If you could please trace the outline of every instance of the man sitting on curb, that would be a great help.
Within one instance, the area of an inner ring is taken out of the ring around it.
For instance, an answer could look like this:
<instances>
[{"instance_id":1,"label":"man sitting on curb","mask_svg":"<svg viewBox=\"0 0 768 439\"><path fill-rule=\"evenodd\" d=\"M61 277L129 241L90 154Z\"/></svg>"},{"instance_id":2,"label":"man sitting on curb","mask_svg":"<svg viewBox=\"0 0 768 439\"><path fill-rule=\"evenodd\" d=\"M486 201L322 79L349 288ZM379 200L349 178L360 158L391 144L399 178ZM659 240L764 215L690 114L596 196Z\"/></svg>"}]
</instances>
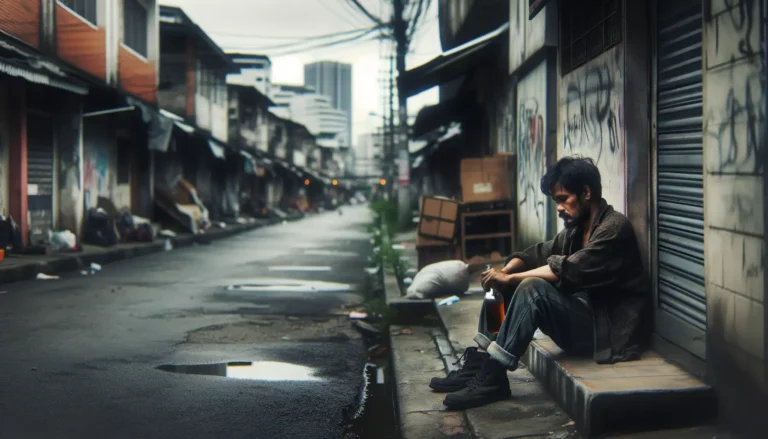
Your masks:
<instances>
[{"instance_id":1,"label":"man sitting on curb","mask_svg":"<svg viewBox=\"0 0 768 439\"><path fill-rule=\"evenodd\" d=\"M497 335L488 334L482 310L478 332L473 340L480 346L468 348L462 356L465 365L447 377L434 377L429 385L434 391L453 392L446 397L444 403L449 409L463 409L480 406L510 397L511 392L506 370L514 371L538 327L569 355L592 355L598 364L606 364L639 359L647 328L644 311L648 299L646 279L634 231L627 217L613 210L601 196L601 180L599 171L591 159L578 157L567 157L558 161L541 180L541 191L555 201L559 217L563 219L565 227L553 240L537 244L521 252L512 253L501 270L492 269L482 273L482 284L485 292L492 288L503 293L508 304L507 313Z\"/></svg>"}]
</instances>

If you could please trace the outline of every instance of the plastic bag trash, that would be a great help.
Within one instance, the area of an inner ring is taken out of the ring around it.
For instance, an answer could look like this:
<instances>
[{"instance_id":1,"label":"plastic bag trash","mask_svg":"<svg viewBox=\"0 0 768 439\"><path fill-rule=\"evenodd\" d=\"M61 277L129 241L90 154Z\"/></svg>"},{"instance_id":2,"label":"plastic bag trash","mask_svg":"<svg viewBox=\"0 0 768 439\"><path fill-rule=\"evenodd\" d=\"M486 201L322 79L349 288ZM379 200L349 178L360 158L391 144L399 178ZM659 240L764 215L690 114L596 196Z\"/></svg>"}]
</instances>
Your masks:
<instances>
[{"instance_id":1,"label":"plastic bag trash","mask_svg":"<svg viewBox=\"0 0 768 439\"><path fill-rule=\"evenodd\" d=\"M157 234L160 236L172 238L177 236L177 234L175 232L171 230L163 229Z\"/></svg>"},{"instance_id":2,"label":"plastic bag trash","mask_svg":"<svg viewBox=\"0 0 768 439\"><path fill-rule=\"evenodd\" d=\"M438 306L449 306L459 301L461 299L457 296L452 296L442 300L438 303Z\"/></svg>"},{"instance_id":3,"label":"plastic bag trash","mask_svg":"<svg viewBox=\"0 0 768 439\"><path fill-rule=\"evenodd\" d=\"M92 272L99 271L103 268L102 267L101 265L94 262L93 261L90 265L90 269Z\"/></svg>"},{"instance_id":4,"label":"plastic bag trash","mask_svg":"<svg viewBox=\"0 0 768 439\"><path fill-rule=\"evenodd\" d=\"M406 249L406 247L404 245L400 244L395 244L391 246L392 250L394 250L401 251Z\"/></svg>"},{"instance_id":5,"label":"plastic bag trash","mask_svg":"<svg viewBox=\"0 0 768 439\"><path fill-rule=\"evenodd\" d=\"M469 266L465 262L458 260L444 261L428 265L418 272L414 278L412 284L408 287L406 297L408 299L419 299L432 298L463 294L469 287Z\"/></svg>"},{"instance_id":6,"label":"plastic bag trash","mask_svg":"<svg viewBox=\"0 0 768 439\"><path fill-rule=\"evenodd\" d=\"M364 319L368 317L367 313L363 312L353 311L348 314L350 319Z\"/></svg>"},{"instance_id":7,"label":"plastic bag trash","mask_svg":"<svg viewBox=\"0 0 768 439\"><path fill-rule=\"evenodd\" d=\"M380 269L380 265L378 265L375 267L367 268L365 269L368 274L373 275L378 273Z\"/></svg>"},{"instance_id":8,"label":"plastic bag trash","mask_svg":"<svg viewBox=\"0 0 768 439\"><path fill-rule=\"evenodd\" d=\"M173 245L170 239L166 239L164 243L164 249L165 251L169 251L173 250Z\"/></svg>"},{"instance_id":9,"label":"plastic bag trash","mask_svg":"<svg viewBox=\"0 0 768 439\"><path fill-rule=\"evenodd\" d=\"M403 284L407 286L411 285L413 281L414 280L410 277L405 277L403 280Z\"/></svg>"},{"instance_id":10,"label":"plastic bag trash","mask_svg":"<svg viewBox=\"0 0 768 439\"><path fill-rule=\"evenodd\" d=\"M56 275L49 275L42 273L38 273L36 279L41 280L51 280L60 279L60 277Z\"/></svg>"},{"instance_id":11,"label":"plastic bag trash","mask_svg":"<svg viewBox=\"0 0 768 439\"><path fill-rule=\"evenodd\" d=\"M76 247L76 237L70 230L65 230L53 233L50 238L51 248L52 251L70 250Z\"/></svg>"}]
</instances>

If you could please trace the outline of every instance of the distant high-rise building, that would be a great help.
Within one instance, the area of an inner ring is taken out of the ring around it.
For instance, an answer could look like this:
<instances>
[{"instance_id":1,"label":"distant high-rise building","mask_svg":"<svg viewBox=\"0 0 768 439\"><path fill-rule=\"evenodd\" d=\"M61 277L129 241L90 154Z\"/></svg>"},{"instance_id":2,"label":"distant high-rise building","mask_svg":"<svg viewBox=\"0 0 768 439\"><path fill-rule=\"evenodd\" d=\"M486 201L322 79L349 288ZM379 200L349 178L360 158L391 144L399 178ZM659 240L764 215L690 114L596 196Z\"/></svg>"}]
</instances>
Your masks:
<instances>
[{"instance_id":1,"label":"distant high-rise building","mask_svg":"<svg viewBox=\"0 0 768 439\"><path fill-rule=\"evenodd\" d=\"M345 112L334 108L330 102L330 97L316 93L311 87L297 85L273 84L271 97L276 105L271 111L280 117L293 120L306 126L310 133L315 136L319 146L333 149L346 148L350 147L350 140L347 136L347 129L349 125Z\"/></svg>"},{"instance_id":2,"label":"distant high-rise building","mask_svg":"<svg viewBox=\"0 0 768 439\"><path fill-rule=\"evenodd\" d=\"M344 112L347 116L348 124L346 135L346 139L352 139L351 126L352 128L352 66L348 64L331 61L322 61L304 65L304 80L305 86L311 87L319 94L324 95L329 97L333 107Z\"/></svg>"}]
</instances>

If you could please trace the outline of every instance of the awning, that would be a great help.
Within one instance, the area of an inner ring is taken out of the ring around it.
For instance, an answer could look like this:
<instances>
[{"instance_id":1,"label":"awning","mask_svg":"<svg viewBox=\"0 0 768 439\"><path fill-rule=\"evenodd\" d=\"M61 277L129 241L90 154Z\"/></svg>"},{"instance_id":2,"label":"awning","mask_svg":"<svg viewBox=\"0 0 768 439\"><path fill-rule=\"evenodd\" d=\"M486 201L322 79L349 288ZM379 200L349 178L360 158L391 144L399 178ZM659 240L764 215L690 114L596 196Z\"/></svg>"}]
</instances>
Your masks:
<instances>
[{"instance_id":1,"label":"awning","mask_svg":"<svg viewBox=\"0 0 768 439\"><path fill-rule=\"evenodd\" d=\"M215 157L222 160L226 159L226 152L224 147L219 145L214 141L213 140L209 140L208 142L210 150L214 156Z\"/></svg>"},{"instance_id":2,"label":"awning","mask_svg":"<svg viewBox=\"0 0 768 439\"><path fill-rule=\"evenodd\" d=\"M88 95L88 85L68 75L58 66L6 41L0 40L0 73L11 76L21 78L29 82L57 88L80 95Z\"/></svg>"},{"instance_id":3,"label":"awning","mask_svg":"<svg viewBox=\"0 0 768 439\"><path fill-rule=\"evenodd\" d=\"M449 100L433 105L423 107L418 113L412 128L412 138L419 138L433 131L438 128L445 126L456 120L458 116L457 108L457 104L455 100Z\"/></svg>"},{"instance_id":4,"label":"awning","mask_svg":"<svg viewBox=\"0 0 768 439\"><path fill-rule=\"evenodd\" d=\"M258 166L257 162L254 156L247 152L242 150L239 150L240 155L244 158L244 173L254 175L258 174L257 170Z\"/></svg>"},{"instance_id":5,"label":"awning","mask_svg":"<svg viewBox=\"0 0 768 439\"><path fill-rule=\"evenodd\" d=\"M139 109L141 112L143 122L147 124L148 144L148 148L154 151L165 152L169 149L173 125L173 121L169 118L165 116L160 112L139 100L129 96L125 99L129 104Z\"/></svg>"},{"instance_id":6,"label":"awning","mask_svg":"<svg viewBox=\"0 0 768 439\"><path fill-rule=\"evenodd\" d=\"M448 82L461 76L478 64L479 60L487 55L494 42L498 41L508 35L509 22L483 36L448 51L420 66L410 69L398 77L398 85L407 98L438 85Z\"/></svg>"}]
</instances>

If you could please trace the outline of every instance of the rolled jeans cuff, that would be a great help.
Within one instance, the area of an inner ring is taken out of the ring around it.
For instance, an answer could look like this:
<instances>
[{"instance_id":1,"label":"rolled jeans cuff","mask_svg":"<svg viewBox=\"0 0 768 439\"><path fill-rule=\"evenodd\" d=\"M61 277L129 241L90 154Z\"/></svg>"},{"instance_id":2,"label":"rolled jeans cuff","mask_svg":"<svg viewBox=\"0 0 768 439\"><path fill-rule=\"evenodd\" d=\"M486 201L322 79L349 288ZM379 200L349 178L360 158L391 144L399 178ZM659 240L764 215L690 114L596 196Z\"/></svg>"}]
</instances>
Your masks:
<instances>
[{"instance_id":1,"label":"rolled jeans cuff","mask_svg":"<svg viewBox=\"0 0 768 439\"><path fill-rule=\"evenodd\" d=\"M514 355L505 350L499 345L495 341L490 343L486 349L491 358L497 361L507 368L508 370L513 371L517 369L518 365L518 358Z\"/></svg>"},{"instance_id":2,"label":"rolled jeans cuff","mask_svg":"<svg viewBox=\"0 0 768 439\"><path fill-rule=\"evenodd\" d=\"M487 350L489 346L492 342L492 340L488 338L485 334L479 332L474 336L474 340L479 346L485 350Z\"/></svg>"}]
</instances>

